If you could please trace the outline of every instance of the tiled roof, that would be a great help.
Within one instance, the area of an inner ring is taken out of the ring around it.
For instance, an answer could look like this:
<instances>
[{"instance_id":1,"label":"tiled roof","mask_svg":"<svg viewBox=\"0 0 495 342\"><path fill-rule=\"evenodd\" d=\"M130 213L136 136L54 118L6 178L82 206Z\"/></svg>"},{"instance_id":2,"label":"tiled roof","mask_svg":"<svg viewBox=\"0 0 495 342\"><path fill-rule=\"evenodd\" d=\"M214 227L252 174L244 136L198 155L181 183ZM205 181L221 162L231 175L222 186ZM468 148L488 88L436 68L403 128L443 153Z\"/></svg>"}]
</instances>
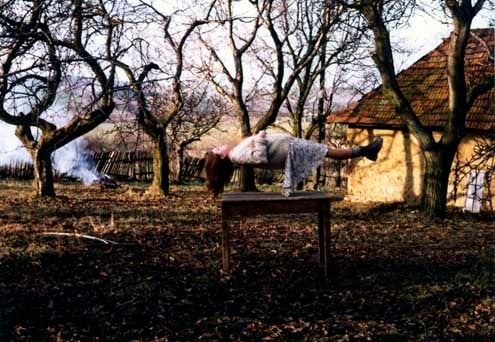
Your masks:
<instances>
[{"instance_id":1,"label":"tiled roof","mask_svg":"<svg viewBox=\"0 0 495 342\"><path fill-rule=\"evenodd\" d=\"M440 129L446 124L448 109L448 89L446 65L447 61L448 39L445 39L438 47L398 74L397 78L402 90L422 124L433 129ZM332 113L329 117L328 122L337 123L344 123L359 127L368 127L401 128L406 126L382 94L380 86L364 96L360 100L341 112ZM468 87L485 81L487 76L495 74L495 67L493 59L494 43L494 28L487 29L473 29L466 51L466 79ZM495 88L478 97L467 116L466 125L468 129L486 131L495 130ZM488 50L492 55L490 60ZM480 38L483 43L473 36Z\"/></svg>"}]
</instances>

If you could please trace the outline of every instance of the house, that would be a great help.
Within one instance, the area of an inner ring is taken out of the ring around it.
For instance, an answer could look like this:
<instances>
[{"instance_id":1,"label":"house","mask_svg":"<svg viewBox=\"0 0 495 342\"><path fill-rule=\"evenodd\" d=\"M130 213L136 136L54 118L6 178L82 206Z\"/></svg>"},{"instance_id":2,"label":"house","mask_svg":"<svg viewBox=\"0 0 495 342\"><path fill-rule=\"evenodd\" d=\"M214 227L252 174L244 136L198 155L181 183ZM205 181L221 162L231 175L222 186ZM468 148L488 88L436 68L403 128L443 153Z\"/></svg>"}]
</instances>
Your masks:
<instances>
[{"instance_id":1,"label":"house","mask_svg":"<svg viewBox=\"0 0 495 342\"><path fill-rule=\"evenodd\" d=\"M339 123L348 125L347 137L350 145L360 145L372 140L373 136L380 135L384 137L384 147L378 160L374 163L364 160L351 163L347 169L349 199L359 201L367 200L389 202L396 201L417 202L420 198L424 165L423 156L413 135L408 133L405 125L385 98L379 86L345 110L331 114L328 119L328 123ZM495 90L493 87L489 92L479 97L468 114L466 122L467 134L460 144L453 166L449 188L449 205L465 206L466 200L466 193L470 171L475 180L478 171L485 171L484 197L495 194L495 157L492 152L491 156L481 164L472 159L481 148L494 148L495 140ZM422 124L431 129L435 137L439 136L447 119L448 106L447 61L448 39L445 39L440 45L409 67L398 74L397 78L403 92L408 99ZM469 86L483 81L495 73L493 54L494 50L494 28L487 29L474 29L466 51L466 79Z\"/></svg>"}]
</instances>

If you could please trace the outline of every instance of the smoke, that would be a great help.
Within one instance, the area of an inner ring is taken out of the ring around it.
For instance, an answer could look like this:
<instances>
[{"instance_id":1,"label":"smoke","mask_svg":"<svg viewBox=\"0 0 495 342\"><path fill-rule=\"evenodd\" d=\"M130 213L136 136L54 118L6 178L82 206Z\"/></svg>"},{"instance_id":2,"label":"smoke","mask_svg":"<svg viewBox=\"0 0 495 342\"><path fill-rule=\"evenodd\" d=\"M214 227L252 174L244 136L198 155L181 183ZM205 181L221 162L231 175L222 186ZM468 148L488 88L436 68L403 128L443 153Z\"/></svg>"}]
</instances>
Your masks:
<instances>
[{"instance_id":1,"label":"smoke","mask_svg":"<svg viewBox=\"0 0 495 342\"><path fill-rule=\"evenodd\" d=\"M86 185L90 185L99 180L102 176L97 170L88 153L88 142L84 137L80 137L57 149L52 155L52 161L55 172L61 175L68 176L80 179ZM87 83L87 80L76 78L68 79L68 83L63 85L55 102L42 116L46 120L54 124L59 128L65 125L76 115L75 111L80 107L74 102L74 98L84 99L84 86L77 89L73 88L78 82ZM15 135L15 127L0 120L0 165L16 164L25 162L32 163L32 158L26 149ZM29 112L31 109L27 103L18 103L15 99L7 101L2 105L13 112ZM34 138L38 138L40 133L38 129L31 128Z\"/></svg>"},{"instance_id":2,"label":"smoke","mask_svg":"<svg viewBox=\"0 0 495 342\"><path fill-rule=\"evenodd\" d=\"M60 174L80 179L85 185L90 185L96 182L101 178L101 174L97 170L87 153L87 140L81 137L76 139L54 152L53 157L53 164L56 171Z\"/></svg>"},{"instance_id":3,"label":"smoke","mask_svg":"<svg viewBox=\"0 0 495 342\"><path fill-rule=\"evenodd\" d=\"M76 178L81 180L86 185L91 185L100 179L101 175L97 170L88 153L88 142L83 136L72 141L54 152L52 156L53 165L55 170L58 174ZM30 155L19 140L15 135L15 127L0 121L0 165L7 165L15 163L24 162L32 163L32 159Z\"/></svg>"},{"instance_id":4,"label":"smoke","mask_svg":"<svg viewBox=\"0 0 495 342\"><path fill-rule=\"evenodd\" d=\"M27 150L23 147L19 140L15 135L15 127L7 124L0 120L0 165L7 165L12 163L23 162L28 162L32 161L31 157Z\"/></svg>"}]
</instances>

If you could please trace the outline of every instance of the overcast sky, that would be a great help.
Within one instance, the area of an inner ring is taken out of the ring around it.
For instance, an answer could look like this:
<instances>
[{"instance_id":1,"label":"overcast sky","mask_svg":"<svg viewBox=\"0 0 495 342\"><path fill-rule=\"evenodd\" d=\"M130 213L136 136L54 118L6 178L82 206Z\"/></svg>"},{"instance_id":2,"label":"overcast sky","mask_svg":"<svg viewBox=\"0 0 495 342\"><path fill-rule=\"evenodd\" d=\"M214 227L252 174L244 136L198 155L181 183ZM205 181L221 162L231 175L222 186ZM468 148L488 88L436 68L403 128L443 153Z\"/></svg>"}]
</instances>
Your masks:
<instances>
[{"instance_id":1,"label":"overcast sky","mask_svg":"<svg viewBox=\"0 0 495 342\"><path fill-rule=\"evenodd\" d=\"M435 13L435 8L431 8L428 14L418 12L411 19L407 26L403 27L398 31L391 31L391 39L398 41L405 47L410 47L412 53L402 61L397 61L396 66L399 70L409 66L426 54L432 50L442 42L442 39L447 38L453 29L452 23L441 19L440 13ZM480 12L473 22L472 28L486 28L494 24L495 20L494 14L488 11ZM432 0L424 0L419 2L426 6L431 6Z\"/></svg>"},{"instance_id":2,"label":"overcast sky","mask_svg":"<svg viewBox=\"0 0 495 342\"><path fill-rule=\"evenodd\" d=\"M397 42L403 47L408 47L412 53L407 57L402 57L396 56L396 67L398 71L409 66L417 60L440 44L443 38L447 38L452 29L452 24L448 22L443 23L436 17L419 13L412 18L409 24L398 31L395 30L391 31L391 38L393 42ZM0 121L0 164L7 162L14 156L18 156L23 155L22 159L29 158L28 154L23 151L18 140L14 134L14 127L6 124ZM490 22L494 23L493 14L485 12L477 16L472 26L474 28L488 27ZM432 4L432 2L424 0L425 4ZM433 8L429 13L434 14Z\"/></svg>"}]
</instances>

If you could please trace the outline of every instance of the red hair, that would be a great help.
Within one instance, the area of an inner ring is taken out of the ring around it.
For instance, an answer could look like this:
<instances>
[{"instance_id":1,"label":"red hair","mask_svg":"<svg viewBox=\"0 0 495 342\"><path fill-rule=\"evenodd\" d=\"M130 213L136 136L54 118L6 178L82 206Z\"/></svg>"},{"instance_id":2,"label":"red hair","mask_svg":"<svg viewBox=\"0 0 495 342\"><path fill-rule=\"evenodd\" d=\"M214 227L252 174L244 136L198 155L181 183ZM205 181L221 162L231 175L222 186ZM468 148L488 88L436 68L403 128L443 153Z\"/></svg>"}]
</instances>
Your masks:
<instances>
[{"instance_id":1,"label":"red hair","mask_svg":"<svg viewBox=\"0 0 495 342\"><path fill-rule=\"evenodd\" d=\"M206 157L205 169L206 173L207 185L208 190L212 193L214 197L223 192L225 184L227 184L231 177L234 170L233 164L229 158L222 158L218 155L209 150Z\"/></svg>"}]
</instances>

